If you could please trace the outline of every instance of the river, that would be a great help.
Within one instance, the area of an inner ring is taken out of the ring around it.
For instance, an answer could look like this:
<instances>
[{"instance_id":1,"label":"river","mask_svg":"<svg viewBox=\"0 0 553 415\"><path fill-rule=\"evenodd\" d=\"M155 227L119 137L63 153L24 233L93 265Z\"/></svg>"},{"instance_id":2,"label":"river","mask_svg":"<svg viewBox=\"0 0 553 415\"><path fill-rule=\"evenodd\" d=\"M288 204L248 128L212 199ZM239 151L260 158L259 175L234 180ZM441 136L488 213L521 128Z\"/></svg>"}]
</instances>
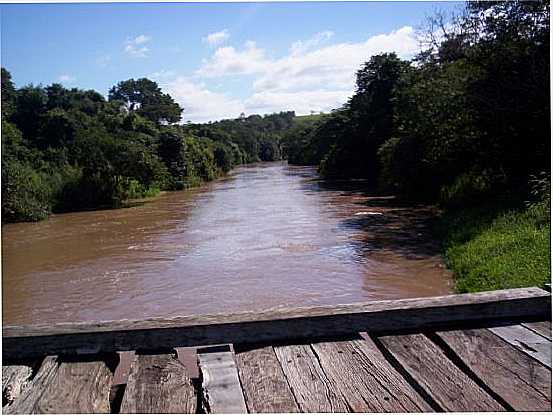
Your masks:
<instances>
[{"instance_id":1,"label":"river","mask_svg":"<svg viewBox=\"0 0 553 415\"><path fill-rule=\"evenodd\" d=\"M361 301L447 294L452 291L452 280L439 254L439 247L430 235L429 223L435 213L431 207L399 205L393 198L372 196L363 190L362 183L330 184L319 180L314 168L289 166L277 161L238 167L225 177L193 190L166 193L154 199L129 208L53 215L47 220L36 223L7 224L2 227L2 250L3 324L22 324L115 319L241 311L296 306L341 304Z\"/></svg>"}]
</instances>

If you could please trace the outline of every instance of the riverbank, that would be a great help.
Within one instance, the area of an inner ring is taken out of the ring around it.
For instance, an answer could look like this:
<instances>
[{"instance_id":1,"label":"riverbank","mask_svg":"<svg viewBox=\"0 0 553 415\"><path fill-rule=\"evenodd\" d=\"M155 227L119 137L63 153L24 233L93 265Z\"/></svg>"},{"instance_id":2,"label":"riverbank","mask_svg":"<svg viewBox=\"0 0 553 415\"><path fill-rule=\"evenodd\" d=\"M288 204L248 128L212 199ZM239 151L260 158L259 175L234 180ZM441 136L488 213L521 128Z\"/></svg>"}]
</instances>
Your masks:
<instances>
[{"instance_id":1,"label":"riverbank","mask_svg":"<svg viewBox=\"0 0 553 415\"><path fill-rule=\"evenodd\" d=\"M520 287L541 286L551 280L550 210L548 202L541 202L524 209L514 210L501 210L497 208L474 208L448 212L442 216L439 230L444 244L444 253L447 265L454 273L456 291L461 293Z\"/></svg>"}]
</instances>

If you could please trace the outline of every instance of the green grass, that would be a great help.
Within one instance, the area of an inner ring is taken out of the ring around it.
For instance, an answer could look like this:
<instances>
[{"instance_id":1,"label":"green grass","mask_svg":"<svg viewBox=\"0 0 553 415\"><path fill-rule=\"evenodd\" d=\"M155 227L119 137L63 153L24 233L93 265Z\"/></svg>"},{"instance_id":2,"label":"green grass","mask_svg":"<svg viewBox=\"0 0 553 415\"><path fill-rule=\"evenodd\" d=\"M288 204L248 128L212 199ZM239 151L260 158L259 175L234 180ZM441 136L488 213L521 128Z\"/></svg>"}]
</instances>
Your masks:
<instances>
[{"instance_id":1,"label":"green grass","mask_svg":"<svg viewBox=\"0 0 553 415\"><path fill-rule=\"evenodd\" d=\"M539 286L550 281L551 275L550 252L550 220L548 204L542 203L523 210L500 211L496 209L472 209L445 214L442 219L441 230L445 239L445 251L447 264L454 272L457 291L461 293L520 287Z\"/></svg>"}]
</instances>

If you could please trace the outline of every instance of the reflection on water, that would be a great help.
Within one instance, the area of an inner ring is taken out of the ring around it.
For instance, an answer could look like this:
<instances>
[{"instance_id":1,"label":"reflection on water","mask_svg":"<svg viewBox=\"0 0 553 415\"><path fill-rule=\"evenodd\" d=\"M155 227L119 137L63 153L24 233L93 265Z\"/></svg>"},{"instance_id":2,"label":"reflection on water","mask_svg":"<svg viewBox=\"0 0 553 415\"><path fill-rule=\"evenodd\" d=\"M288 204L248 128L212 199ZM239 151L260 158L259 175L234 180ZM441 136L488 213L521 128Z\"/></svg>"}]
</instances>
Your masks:
<instances>
[{"instance_id":1,"label":"reflection on water","mask_svg":"<svg viewBox=\"0 0 553 415\"><path fill-rule=\"evenodd\" d=\"M237 168L225 178L195 190L164 194L155 200L132 208L56 215L43 222L5 225L2 229L3 255L3 324L15 324L131 318L250 310L280 307L346 303L369 300L445 294L451 291L451 277L444 268L435 245L428 237L428 222L432 215L431 208L398 206L391 198L373 197L363 192L360 183L330 184L319 181L313 168L288 166L284 163L266 163Z\"/></svg>"}]
</instances>

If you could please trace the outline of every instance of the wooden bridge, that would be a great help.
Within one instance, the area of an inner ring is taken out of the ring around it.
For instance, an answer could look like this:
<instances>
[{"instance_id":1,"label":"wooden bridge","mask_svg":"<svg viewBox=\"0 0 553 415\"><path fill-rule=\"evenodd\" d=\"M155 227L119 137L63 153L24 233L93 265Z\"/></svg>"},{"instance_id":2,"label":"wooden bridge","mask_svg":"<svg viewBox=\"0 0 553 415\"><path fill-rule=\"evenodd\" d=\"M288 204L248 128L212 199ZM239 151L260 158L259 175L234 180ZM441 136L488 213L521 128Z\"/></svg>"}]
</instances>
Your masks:
<instances>
[{"instance_id":1,"label":"wooden bridge","mask_svg":"<svg viewBox=\"0 0 553 415\"><path fill-rule=\"evenodd\" d=\"M551 411L551 296L538 287L449 296L372 302L334 307L314 307L262 312L73 324L3 327L2 405L4 413L148 413L346 412L511 411Z\"/></svg>"}]
</instances>

